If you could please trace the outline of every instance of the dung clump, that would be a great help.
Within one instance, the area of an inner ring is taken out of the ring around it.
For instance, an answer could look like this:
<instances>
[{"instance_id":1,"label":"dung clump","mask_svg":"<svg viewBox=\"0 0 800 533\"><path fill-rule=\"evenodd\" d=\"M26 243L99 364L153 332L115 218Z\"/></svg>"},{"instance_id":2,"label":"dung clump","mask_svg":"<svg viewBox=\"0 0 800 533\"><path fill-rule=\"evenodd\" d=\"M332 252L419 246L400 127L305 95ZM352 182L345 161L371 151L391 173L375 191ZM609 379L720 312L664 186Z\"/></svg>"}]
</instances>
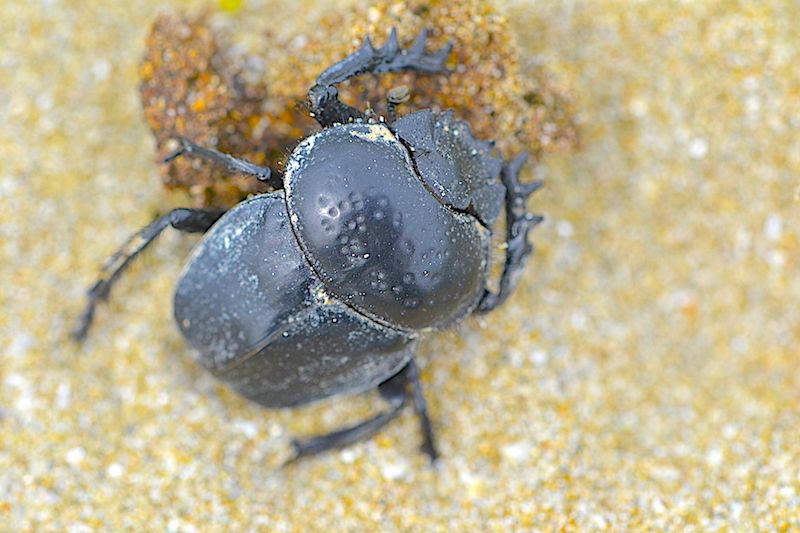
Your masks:
<instances>
[{"instance_id":1,"label":"dung clump","mask_svg":"<svg viewBox=\"0 0 800 533\"><path fill-rule=\"evenodd\" d=\"M268 148L279 142L274 129L267 130L263 104L267 96L267 86L262 80L245 74L258 69L258 61L239 53L229 53L225 36L211 27L208 12L197 15L161 14L154 22L146 42L146 52L140 70L141 80L140 91L145 117L156 139L158 162L177 147L176 136L183 136L201 145L216 148L262 165L266 160ZM229 179L225 169L187 158L181 158L162 166L162 178L167 188L187 189L195 206L230 207L248 194L263 190L264 185L253 179Z\"/></svg>"},{"instance_id":2,"label":"dung clump","mask_svg":"<svg viewBox=\"0 0 800 533\"><path fill-rule=\"evenodd\" d=\"M142 100L147 120L155 135L160 159L174 149L173 138L181 134L198 143L280 170L294 145L318 128L305 105L307 91L325 68L348 55L369 35L376 46L382 45L392 27L397 29L402 46L408 47L422 28L430 29L429 50L437 49L450 40L455 44L446 75L399 73L377 76L365 75L339 85L343 102L387 116L388 95L403 89L402 103L396 104L400 115L419 109L454 110L457 117L468 121L476 137L494 140L505 157L528 149L536 159L541 153L566 150L575 145L578 136L568 98L553 88L544 70L524 65L505 19L486 3L478 0L460 2L411 0L406 2L384 1L371 5L357 4L348 10L323 12L311 23L283 36L268 29L257 52L248 55L232 45L228 31L214 26L210 15L160 15L152 26L142 67ZM231 179L227 170L204 162L185 160L161 167L166 186L188 191L195 206L227 207L265 186L250 179Z\"/></svg>"}]
</instances>

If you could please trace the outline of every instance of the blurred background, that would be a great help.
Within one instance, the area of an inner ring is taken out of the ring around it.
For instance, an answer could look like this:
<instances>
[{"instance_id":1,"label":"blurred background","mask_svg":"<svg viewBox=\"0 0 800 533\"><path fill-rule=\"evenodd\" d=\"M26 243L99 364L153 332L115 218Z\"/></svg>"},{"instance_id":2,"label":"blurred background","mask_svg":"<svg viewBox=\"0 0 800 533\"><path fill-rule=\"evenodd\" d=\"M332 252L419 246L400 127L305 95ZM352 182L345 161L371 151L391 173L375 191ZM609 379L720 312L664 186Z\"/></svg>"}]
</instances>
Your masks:
<instances>
[{"instance_id":1,"label":"blurred background","mask_svg":"<svg viewBox=\"0 0 800 533\"><path fill-rule=\"evenodd\" d=\"M228 31L233 49L269 58L290 56L295 63L261 62L268 94L290 100L289 88L356 45L353 37L369 30L382 43L384 15L409 26L430 15L419 2L375 4L249 0L106 3L45 0L2 4L0 65L0 530L336 531L800 530L800 428L798 188L800 184L800 7L796 2L497 1L495 9L472 7L471 19L510 41L473 47L493 62L493 45L517 58L513 76L496 75L498 98L513 95L483 125L506 152L534 144L535 160L526 177L547 181L531 205L548 218L533 234L537 248L515 294L500 310L424 340L420 352L424 385L444 458L433 469L418 449L417 422L411 410L371 441L281 470L291 436L313 434L362 417L381 405L370 394L289 411L268 411L249 404L199 370L171 320L171 290L196 237L167 232L121 281L83 346L68 337L99 267L129 234L168 209L209 198L196 187L164 188L152 120L143 113L139 84L150 26L160 12L215 10L210 26ZM464 30L465 25L443 22L439 37ZM531 83L529 109L513 98ZM456 17L437 1L430 11Z\"/></svg>"}]
</instances>

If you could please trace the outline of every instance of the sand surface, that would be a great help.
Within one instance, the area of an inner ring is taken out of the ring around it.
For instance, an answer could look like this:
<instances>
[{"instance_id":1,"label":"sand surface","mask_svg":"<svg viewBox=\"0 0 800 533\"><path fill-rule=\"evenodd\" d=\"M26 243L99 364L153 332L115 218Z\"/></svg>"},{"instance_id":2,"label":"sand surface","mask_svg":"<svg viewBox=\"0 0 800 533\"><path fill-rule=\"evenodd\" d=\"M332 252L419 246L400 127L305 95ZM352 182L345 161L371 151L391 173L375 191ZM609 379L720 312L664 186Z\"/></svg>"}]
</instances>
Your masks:
<instances>
[{"instance_id":1,"label":"sand surface","mask_svg":"<svg viewBox=\"0 0 800 533\"><path fill-rule=\"evenodd\" d=\"M171 289L195 237L167 233L122 281L81 348L67 338L100 262L134 230L183 200L164 191L153 163L154 142L142 118L136 79L145 33L162 2L108 3L47 0L28 3L4 1L0 23L0 449L0 531L303 531L800 530L800 275L799 191L800 179L800 7L794 2L504 2L501 7L526 51L575 99L583 145L572 153L545 157L532 173L548 181L533 203L548 221L534 233L537 250L515 296L501 310L424 341L419 360L444 459L432 470L419 452L418 423L410 411L373 441L280 470L291 436L314 433L363 416L380 406L371 396L281 412L263 410L237 397L196 367L171 318ZM246 35L269 25L284 31L309 31L303 6L253 0L232 15ZM171 2L194 9L200 2Z\"/></svg>"}]
</instances>

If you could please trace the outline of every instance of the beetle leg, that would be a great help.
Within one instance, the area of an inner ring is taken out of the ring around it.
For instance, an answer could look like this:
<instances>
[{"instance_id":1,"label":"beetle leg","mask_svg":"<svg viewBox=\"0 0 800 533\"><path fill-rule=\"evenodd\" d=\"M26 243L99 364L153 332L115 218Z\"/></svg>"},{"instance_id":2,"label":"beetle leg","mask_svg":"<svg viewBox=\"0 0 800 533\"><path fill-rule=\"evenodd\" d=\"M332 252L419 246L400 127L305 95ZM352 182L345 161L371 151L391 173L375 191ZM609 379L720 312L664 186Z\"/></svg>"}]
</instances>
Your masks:
<instances>
[{"instance_id":1,"label":"beetle leg","mask_svg":"<svg viewBox=\"0 0 800 533\"><path fill-rule=\"evenodd\" d=\"M248 161L240 159L228 154L212 149L201 146L188 139L179 136L177 139L182 146L164 158L163 162L167 163L181 156L185 156L208 160L224 165L231 171L255 177L258 181L269 183L276 180L271 180L271 171L269 167L257 165Z\"/></svg>"},{"instance_id":2,"label":"beetle leg","mask_svg":"<svg viewBox=\"0 0 800 533\"><path fill-rule=\"evenodd\" d=\"M529 156L524 151L512 160L504 163L501 172L501 179L506 188L506 236L507 246L505 264L499 283L499 292L493 292L487 288L476 310L480 313L488 312L504 302L513 291L517 283L520 274L524 268L528 257L533 250L528 238L529 231L543 220L543 216L530 214L527 210L527 201L530 195L541 187L543 183L539 180L524 184L519 181L519 172Z\"/></svg>"},{"instance_id":3,"label":"beetle leg","mask_svg":"<svg viewBox=\"0 0 800 533\"><path fill-rule=\"evenodd\" d=\"M414 403L420 420L424 436L423 450L427 453L433 462L438 456L434 443L432 428L415 363L411 360L401 371L391 378L379 385L378 389L381 395L390 404L390 410L382 412L360 423L323 435L300 440L295 438L292 443L295 454L286 464L293 463L301 458L348 446L360 441L369 439L400 414L401 409L405 406L408 398L408 385L411 384Z\"/></svg>"},{"instance_id":4,"label":"beetle leg","mask_svg":"<svg viewBox=\"0 0 800 533\"><path fill-rule=\"evenodd\" d=\"M429 73L437 73L445 70L445 64L454 44L449 42L436 52L426 54L425 49L428 33L424 28L419 34L414 45L406 50L400 48L398 41L396 29L393 27L386 42L381 48L375 48L368 37L357 51L328 68L317 78L316 83L309 91L309 102L312 114L323 127L328 127L336 123L346 123L352 120L368 118L364 113L340 101L335 85L353 77L366 73L377 74L407 70Z\"/></svg>"},{"instance_id":5,"label":"beetle leg","mask_svg":"<svg viewBox=\"0 0 800 533\"><path fill-rule=\"evenodd\" d=\"M88 302L76 328L71 333L76 340L82 340L86 335L93 319L97 303L101 300L106 300L113 285L132 260L137 256L149 245L169 226L184 232L206 232L220 217L225 211L217 209L201 209L177 208L160 217L130 237L106 262L102 268L98 280L88 291Z\"/></svg>"},{"instance_id":6,"label":"beetle leg","mask_svg":"<svg viewBox=\"0 0 800 533\"><path fill-rule=\"evenodd\" d=\"M436 461L438 454L431 422L428 414L426 401L424 396L417 366L412 358L406 368L407 378L412 388L415 409L418 416L423 437L423 442L422 449L430 458L432 462Z\"/></svg>"},{"instance_id":7,"label":"beetle leg","mask_svg":"<svg viewBox=\"0 0 800 533\"><path fill-rule=\"evenodd\" d=\"M402 371L377 387L380 393L390 404L390 410L382 412L360 423L323 435L302 439L295 439L292 443L295 453L294 457L286 464L294 462L301 458L322 453L334 449L345 447L370 438L386 425L397 417L405 405L407 398L406 384L404 372Z\"/></svg>"}]
</instances>

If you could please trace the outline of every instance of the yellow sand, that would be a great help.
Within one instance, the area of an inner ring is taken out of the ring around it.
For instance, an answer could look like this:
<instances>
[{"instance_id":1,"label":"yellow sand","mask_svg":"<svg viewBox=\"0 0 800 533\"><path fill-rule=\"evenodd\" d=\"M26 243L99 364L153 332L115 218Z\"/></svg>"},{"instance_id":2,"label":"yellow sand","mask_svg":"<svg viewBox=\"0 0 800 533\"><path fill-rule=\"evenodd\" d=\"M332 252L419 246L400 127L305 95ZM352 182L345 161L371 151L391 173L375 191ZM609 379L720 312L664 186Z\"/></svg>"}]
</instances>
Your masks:
<instances>
[{"instance_id":1,"label":"yellow sand","mask_svg":"<svg viewBox=\"0 0 800 533\"><path fill-rule=\"evenodd\" d=\"M153 162L154 143L140 112L137 69L156 2L3 2L0 20L0 435L0 531L301 531L800 530L800 318L796 303L800 294L797 188L800 184L800 8L793 2L503 2L518 41L575 99L583 145L577 152L545 157L534 173L548 180L534 207L549 218L535 234L538 250L515 295L500 311L424 341L420 354L427 393L444 457L438 469L430 469L418 449L417 421L410 411L373 441L279 471L291 435L311 434L356 419L380 406L371 396L285 412L265 411L240 399L196 368L171 319L171 288L194 238L167 234L121 283L82 348L70 343L67 335L100 262L133 230L186 199L164 191ZM267 27L284 33L312 31L314 6L254 1L224 2L243 37ZM201 2L174 2L195 9Z\"/></svg>"}]
</instances>

